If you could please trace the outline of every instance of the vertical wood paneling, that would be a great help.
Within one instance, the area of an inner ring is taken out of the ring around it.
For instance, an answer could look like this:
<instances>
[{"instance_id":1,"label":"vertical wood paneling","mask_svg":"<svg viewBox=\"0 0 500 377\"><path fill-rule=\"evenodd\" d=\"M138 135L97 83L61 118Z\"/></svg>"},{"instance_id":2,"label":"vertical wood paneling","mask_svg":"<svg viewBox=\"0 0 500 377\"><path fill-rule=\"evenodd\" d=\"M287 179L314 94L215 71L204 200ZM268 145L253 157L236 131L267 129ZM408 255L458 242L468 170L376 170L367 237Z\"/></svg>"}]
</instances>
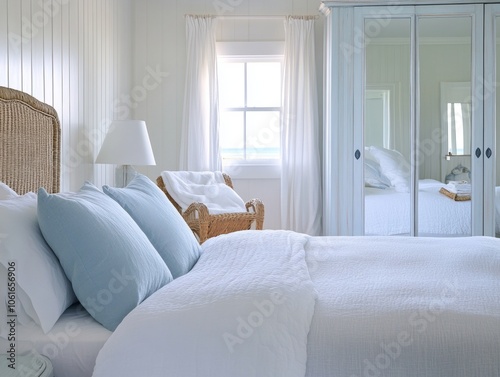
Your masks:
<instances>
[{"instance_id":1,"label":"vertical wood paneling","mask_svg":"<svg viewBox=\"0 0 500 377\"><path fill-rule=\"evenodd\" d=\"M72 94L70 91L70 59L71 51L69 43L70 24L69 13L70 3L60 8L61 48L60 67L62 76L61 81L61 96L60 101L62 122L63 126L61 139L63 148L62 155L67 157L74 149L74 144L71 143L74 126L71 122L70 105ZM62 168L62 187L63 191L69 190L72 185L72 179L75 175L75 171L66 164Z\"/></svg>"},{"instance_id":2,"label":"vertical wood paneling","mask_svg":"<svg viewBox=\"0 0 500 377\"><path fill-rule=\"evenodd\" d=\"M86 0L78 0L78 21L77 19L78 27L78 55L77 62L78 66L77 70L78 80L77 78L78 86L78 119L77 123L78 125L77 129L78 135L83 135L85 130L85 117L86 101L85 94L86 96L85 85L85 63L86 49L85 51L86 34L84 31L84 27L86 19L85 14L86 8L84 4ZM84 180L90 180L91 178L88 174L88 167L84 164L84 168L80 170L80 174ZM88 149L88 143L82 138L78 137L78 147L84 150Z\"/></svg>"},{"instance_id":3,"label":"vertical wood paneling","mask_svg":"<svg viewBox=\"0 0 500 377\"><path fill-rule=\"evenodd\" d=\"M33 29L31 48L32 60L31 69L31 85L32 87L31 94L37 98L44 100L44 25L46 17L45 14L37 1L32 1L31 8L31 17Z\"/></svg>"},{"instance_id":4,"label":"vertical wood paneling","mask_svg":"<svg viewBox=\"0 0 500 377\"><path fill-rule=\"evenodd\" d=\"M17 0L8 0L6 10L8 21L8 68L8 76L7 80L8 86L15 89L22 90L22 43L21 30L22 26L21 11L21 3Z\"/></svg>"},{"instance_id":5,"label":"vertical wood paneling","mask_svg":"<svg viewBox=\"0 0 500 377\"><path fill-rule=\"evenodd\" d=\"M42 45L43 53L43 74L44 98L39 98L46 103L53 106L53 97L54 99L53 90L53 34L54 36L53 27L53 18L50 13L46 13L44 8L43 13L46 18L43 29L43 47Z\"/></svg>"},{"instance_id":6,"label":"vertical wood paneling","mask_svg":"<svg viewBox=\"0 0 500 377\"><path fill-rule=\"evenodd\" d=\"M79 97L80 93L79 82L79 21L79 1L72 1L67 6L67 16L68 37L67 41L69 54L67 59L68 63L68 70L67 83L63 86L68 89L68 96L67 100L68 104L69 120L72 130L69 134L69 144L72 150L85 153L85 151L80 144L80 140L79 107ZM69 169L68 176L70 183L70 187L78 186L85 178L84 169L77 170Z\"/></svg>"},{"instance_id":7,"label":"vertical wood paneling","mask_svg":"<svg viewBox=\"0 0 500 377\"><path fill-rule=\"evenodd\" d=\"M0 13L0 51L3 53L0 53L0 82L4 83L8 83L8 16L7 8L8 0L0 0L0 9L2 10Z\"/></svg>"},{"instance_id":8,"label":"vertical wood paneling","mask_svg":"<svg viewBox=\"0 0 500 377\"><path fill-rule=\"evenodd\" d=\"M83 114L84 121L82 125L82 130L81 134L84 134L89 127L93 114L93 110L91 106L92 92L93 89L91 85L93 81L91 75L91 69L93 65L91 59L93 55L91 54L92 40L92 34L93 26L90 24L92 11L89 1L84 1L84 16L83 23L81 27L84 32L84 51L82 71L84 72L84 80L82 84L85 89L83 94L84 100L84 116ZM84 165L84 174L88 176L93 174L89 166ZM89 140L84 139L80 142L88 148L89 148Z\"/></svg>"},{"instance_id":9,"label":"vertical wood paneling","mask_svg":"<svg viewBox=\"0 0 500 377\"><path fill-rule=\"evenodd\" d=\"M131 0L102 0L0 0L0 85L22 90L55 107L60 118L62 131L62 168L61 187L62 191L77 190L87 179L97 184L114 184L114 167L105 165L95 165L94 161L113 115L114 105L119 88L129 85L131 73L131 45L123 53L121 46L131 43Z\"/></svg>"},{"instance_id":10,"label":"vertical wood paneling","mask_svg":"<svg viewBox=\"0 0 500 377\"><path fill-rule=\"evenodd\" d=\"M21 61L22 67L21 76L22 90L28 93L32 93L32 79L31 75L32 67L32 48L34 32L32 21L31 0L20 0L22 17L21 24L21 36L22 40L21 55L22 60Z\"/></svg>"}]
</instances>

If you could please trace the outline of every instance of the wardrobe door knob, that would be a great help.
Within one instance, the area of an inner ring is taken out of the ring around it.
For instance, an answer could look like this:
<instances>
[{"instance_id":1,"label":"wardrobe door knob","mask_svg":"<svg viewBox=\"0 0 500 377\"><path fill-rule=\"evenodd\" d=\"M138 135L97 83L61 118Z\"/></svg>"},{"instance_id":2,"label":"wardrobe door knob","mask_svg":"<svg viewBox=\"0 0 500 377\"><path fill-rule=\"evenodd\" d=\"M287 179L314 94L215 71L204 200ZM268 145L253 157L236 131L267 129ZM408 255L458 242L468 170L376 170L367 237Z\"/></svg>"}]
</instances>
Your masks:
<instances>
[{"instance_id":1,"label":"wardrobe door knob","mask_svg":"<svg viewBox=\"0 0 500 377\"><path fill-rule=\"evenodd\" d=\"M359 150L359 149L355 151L355 156L356 160L359 160L360 156L361 158L361 154Z\"/></svg>"},{"instance_id":2,"label":"wardrobe door knob","mask_svg":"<svg viewBox=\"0 0 500 377\"><path fill-rule=\"evenodd\" d=\"M492 152L490 148L487 148L486 152L485 153L488 159L492 156Z\"/></svg>"},{"instance_id":3,"label":"wardrobe door knob","mask_svg":"<svg viewBox=\"0 0 500 377\"><path fill-rule=\"evenodd\" d=\"M476 157L479 158L481 156L481 152L480 148L477 148L475 152Z\"/></svg>"}]
</instances>

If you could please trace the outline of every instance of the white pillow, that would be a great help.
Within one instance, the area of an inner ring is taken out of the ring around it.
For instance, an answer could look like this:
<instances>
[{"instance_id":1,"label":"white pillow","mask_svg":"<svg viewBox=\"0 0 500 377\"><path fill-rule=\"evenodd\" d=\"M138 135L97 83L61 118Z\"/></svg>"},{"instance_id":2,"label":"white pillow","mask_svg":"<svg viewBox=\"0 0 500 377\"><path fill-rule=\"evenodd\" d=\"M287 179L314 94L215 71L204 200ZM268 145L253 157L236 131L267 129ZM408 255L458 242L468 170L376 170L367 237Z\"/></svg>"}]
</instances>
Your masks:
<instances>
[{"instance_id":1,"label":"white pillow","mask_svg":"<svg viewBox=\"0 0 500 377\"><path fill-rule=\"evenodd\" d=\"M380 165L376 162L372 160L365 158L364 167L364 181L366 187L370 187L384 189L388 188L392 185L390 181L385 175L381 174Z\"/></svg>"},{"instance_id":2,"label":"white pillow","mask_svg":"<svg viewBox=\"0 0 500 377\"><path fill-rule=\"evenodd\" d=\"M44 239L38 225L37 216L37 196L33 192L24 195L0 201L0 233L4 234L0 247L0 262L7 270L9 262L14 261L16 265L15 269L17 288L16 296L19 303L16 307L18 312L22 311L19 320L26 318L25 313L46 332L50 330L66 308L76 301L73 290L58 260Z\"/></svg>"},{"instance_id":3,"label":"white pillow","mask_svg":"<svg viewBox=\"0 0 500 377\"><path fill-rule=\"evenodd\" d=\"M392 186L399 192L409 192L410 170L410 166L401 153L395 150L391 150L373 146L369 147L369 151L373 157L379 164L381 168L381 173L387 177L390 181Z\"/></svg>"},{"instance_id":4,"label":"white pillow","mask_svg":"<svg viewBox=\"0 0 500 377\"><path fill-rule=\"evenodd\" d=\"M2 182L0 182L0 200L8 199L19 196L19 195L6 184Z\"/></svg>"}]
</instances>

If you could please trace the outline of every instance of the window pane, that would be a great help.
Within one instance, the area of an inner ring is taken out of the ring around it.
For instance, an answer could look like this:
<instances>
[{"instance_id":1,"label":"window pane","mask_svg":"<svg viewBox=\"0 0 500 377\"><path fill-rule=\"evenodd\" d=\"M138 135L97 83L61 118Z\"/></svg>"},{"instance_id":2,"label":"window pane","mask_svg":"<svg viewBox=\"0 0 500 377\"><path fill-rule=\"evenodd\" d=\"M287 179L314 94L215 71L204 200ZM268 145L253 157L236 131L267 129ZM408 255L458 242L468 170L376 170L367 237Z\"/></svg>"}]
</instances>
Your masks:
<instances>
[{"instance_id":1,"label":"window pane","mask_svg":"<svg viewBox=\"0 0 500 377\"><path fill-rule=\"evenodd\" d=\"M219 103L221 108L238 107L243 107L245 103L244 102L244 63L219 62L218 65L219 93Z\"/></svg>"},{"instance_id":2,"label":"window pane","mask_svg":"<svg viewBox=\"0 0 500 377\"><path fill-rule=\"evenodd\" d=\"M253 111L251 112L247 112L247 159L280 159L280 116L278 111Z\"/></svg>"},{"instance_id":3,"label":"window pane","mask_svg":"<svg viewBox=\"0 0 500 377\"><path fill-rule=\"evenodd\" d=\"M247 86L248 88L247 107L281 107L281 62L249 62L247 65Z\"/></svg>"},{"instance_id":4,"label":"window pane","mask_svg":"<svg viewBox=\"0 0 500 377\"><path fill-rule=\"evenodd\" d=\"M219 140L222 158L229 159L244 159L244 112L222 112L220 116L220 133Z\"/></svg>"}]
</instances>

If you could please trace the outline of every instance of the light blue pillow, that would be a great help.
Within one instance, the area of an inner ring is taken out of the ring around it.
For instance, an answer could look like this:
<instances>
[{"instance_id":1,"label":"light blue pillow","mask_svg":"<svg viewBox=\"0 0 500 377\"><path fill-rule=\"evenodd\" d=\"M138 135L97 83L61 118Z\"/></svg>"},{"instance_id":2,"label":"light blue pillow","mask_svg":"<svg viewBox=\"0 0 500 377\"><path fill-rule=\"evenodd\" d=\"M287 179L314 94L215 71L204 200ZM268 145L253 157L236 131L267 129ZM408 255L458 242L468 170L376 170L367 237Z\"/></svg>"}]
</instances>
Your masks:
<instances>
[{"instance_id":1,"label":"light blue pillow","mask_svg":"<svg viewBox=\"0 0 500 377\"><path fill-rule=\"evenodd\" d=\"M91 315L106 328L113 331L127 314L151 294L172 280L172 275L146 236L130 216L115 202L90 183L86 183L78 193L48 194L43 188L38 191L38 219L40 228L45 239L59 259L78 299Z\"/></svg>"},{"instance_id":2,"label":"light blue pillow","mask_svg":"<svg viewBox=\"0 0 500 377\"><path fill-rule=\"evenodd\" d=\"M144 175L139 174L124 188L113 188L105 185L102 190L123 207L136 222L147 236L165 262L171 272L174 279L190 271L200 256L200 245L184 220L159 187Z\"/></svg>"}]
</instances>

